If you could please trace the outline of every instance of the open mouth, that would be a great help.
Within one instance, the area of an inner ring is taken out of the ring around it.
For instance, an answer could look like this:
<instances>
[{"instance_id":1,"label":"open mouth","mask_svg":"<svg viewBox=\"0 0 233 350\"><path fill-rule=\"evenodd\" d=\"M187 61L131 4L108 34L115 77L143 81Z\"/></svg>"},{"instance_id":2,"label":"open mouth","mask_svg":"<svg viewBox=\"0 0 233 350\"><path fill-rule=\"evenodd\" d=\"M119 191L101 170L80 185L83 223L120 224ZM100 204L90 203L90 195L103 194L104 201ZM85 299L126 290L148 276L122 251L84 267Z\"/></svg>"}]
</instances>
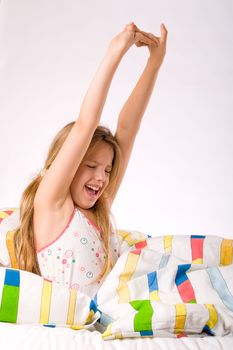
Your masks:
<instances>
[{"instance_id":1,"label":"open mouth","mask_svg":"<svg viewBox=\"0 0 233 350\"><path fill-rule=\"evenodd\" d=\"M94 186L88 185L85 186L86 191L90 197L91 196L92 198L96 198L98 195L100 191L100 188Z\"/></svg>"}]
</instances>

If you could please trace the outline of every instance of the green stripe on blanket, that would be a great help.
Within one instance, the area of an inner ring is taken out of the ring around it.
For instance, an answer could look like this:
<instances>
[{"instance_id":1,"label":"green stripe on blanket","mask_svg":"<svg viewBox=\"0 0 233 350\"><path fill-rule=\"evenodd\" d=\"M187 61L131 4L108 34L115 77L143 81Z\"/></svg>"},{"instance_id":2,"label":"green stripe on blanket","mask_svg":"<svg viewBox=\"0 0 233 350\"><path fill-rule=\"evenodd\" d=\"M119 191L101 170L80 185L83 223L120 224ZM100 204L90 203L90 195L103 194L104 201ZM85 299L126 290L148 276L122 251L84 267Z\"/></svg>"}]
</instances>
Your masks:
<instances>
[{"instance_id":1,"label":"green stripe on blanket","mask_svg":"<svg viewBox=\"0 0 233 350\"><path fill-rule=\"evenodd\" d=\"M152 329L152 321L153 309L149 300L135 300L130 302L131 306L136 310L138 311L134 318L134 332L151 331Z\"/></svg>"},{"instance_id":2,"label":"green stripe on blanket","mask_svg":"<svg viewBox=\"0 0 233 350\"><path fill-rule=\"evenodd\" d=\"M18 306L19 302L20 284L20 272L17 270L10 270L6 269L5 274L4 286L3 287L1 304L0 311L0 321L15 323L17 322Z\"/></svg>"}]
</instances>

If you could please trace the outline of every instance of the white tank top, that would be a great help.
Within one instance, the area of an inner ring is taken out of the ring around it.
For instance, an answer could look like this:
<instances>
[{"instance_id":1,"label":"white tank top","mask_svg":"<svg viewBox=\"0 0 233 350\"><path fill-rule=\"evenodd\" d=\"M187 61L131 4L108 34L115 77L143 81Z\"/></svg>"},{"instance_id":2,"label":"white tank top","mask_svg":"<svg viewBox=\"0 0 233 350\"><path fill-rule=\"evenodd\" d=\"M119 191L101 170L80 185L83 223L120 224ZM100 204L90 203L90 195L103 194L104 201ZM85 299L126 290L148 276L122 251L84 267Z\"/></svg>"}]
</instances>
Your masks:
<instances>
[{"instance_id":1,"label":"white tank top","mask_svg":"<svg viewBox=\"0 0 233 350\"><path fill-rule=\"evenodd\" d=\"M42 276L47 279L73 288L86 294L93 298L97 291L103 281L95 280L102 270L105 258L105 254L100 236L100 231L79 209L75 207L67 225L56 239L44 247L37 251L37 257ZM116 261L119 254L119 244L116 233L112 232L110 239L110 253L113 263Z\"/></svg>"}]
</instances>

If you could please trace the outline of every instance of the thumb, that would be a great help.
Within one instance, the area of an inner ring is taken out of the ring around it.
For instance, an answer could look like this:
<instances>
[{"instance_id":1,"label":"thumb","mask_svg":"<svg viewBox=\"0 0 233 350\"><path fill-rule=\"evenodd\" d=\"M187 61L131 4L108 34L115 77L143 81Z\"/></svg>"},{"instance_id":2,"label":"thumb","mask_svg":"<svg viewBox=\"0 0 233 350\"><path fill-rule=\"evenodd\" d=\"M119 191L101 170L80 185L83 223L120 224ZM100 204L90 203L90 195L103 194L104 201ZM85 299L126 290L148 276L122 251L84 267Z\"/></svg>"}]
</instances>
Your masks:
<instances>
[{"instance_id":1,"label":"thumb","mask_svg":"<svg viewBox=\"0 0 233 350\"><path fill-rule=\"evenodd\" d=\"M132 31L136 30L136 28L135 24L132 22L126 25L125 26L125 30L128 31Z\"/></svg>"},{"instance_id":2,"label":"thumb","mask_svg":"<svg viewBox=\"0 0 233 350\"><path fill-rule=\"evenodd\" d=\"M161 37L161 42L165 43L166 45L167 38L167 34L168 32L164 24L162 24L160 25Z\"/></svg>"}]
</instances>

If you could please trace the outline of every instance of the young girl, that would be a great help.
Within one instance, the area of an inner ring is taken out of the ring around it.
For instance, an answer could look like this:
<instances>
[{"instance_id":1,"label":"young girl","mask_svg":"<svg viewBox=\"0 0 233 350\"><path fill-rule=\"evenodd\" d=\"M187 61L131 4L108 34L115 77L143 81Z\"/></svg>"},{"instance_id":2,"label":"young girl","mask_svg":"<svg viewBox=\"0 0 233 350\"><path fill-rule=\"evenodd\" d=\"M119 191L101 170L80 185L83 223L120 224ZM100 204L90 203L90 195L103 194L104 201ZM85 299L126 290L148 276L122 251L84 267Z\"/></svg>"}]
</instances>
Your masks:
<instances>
[{"instance_id":1,"label":"young girl","mask_svg":"<svg viewBox=\"0 0 233 350\"><path fill-rule=\"evenodd\" d=\"M114 258L114 249L111 231L110 210L125 173L139 127L150 97L161 65L165 54L167 33L165 26L161 25L161 38L140 30L134 23L130 23L117 35L111 40L104 57L91 83L82 103L78 119L65 126L57 135L51 145L43 170L29 185L25 190L21 199L20 212L20 227L15 231L14 242L19 268L39 274L47 279L73 287L93 297L110 268ZM122 58L134 43L137 47L146 46L149 50L149 56L144 70L134 89L120 112L115 136L106 127L98 126L106 98L115 72Z\"/></svg>"}]
</instances>

